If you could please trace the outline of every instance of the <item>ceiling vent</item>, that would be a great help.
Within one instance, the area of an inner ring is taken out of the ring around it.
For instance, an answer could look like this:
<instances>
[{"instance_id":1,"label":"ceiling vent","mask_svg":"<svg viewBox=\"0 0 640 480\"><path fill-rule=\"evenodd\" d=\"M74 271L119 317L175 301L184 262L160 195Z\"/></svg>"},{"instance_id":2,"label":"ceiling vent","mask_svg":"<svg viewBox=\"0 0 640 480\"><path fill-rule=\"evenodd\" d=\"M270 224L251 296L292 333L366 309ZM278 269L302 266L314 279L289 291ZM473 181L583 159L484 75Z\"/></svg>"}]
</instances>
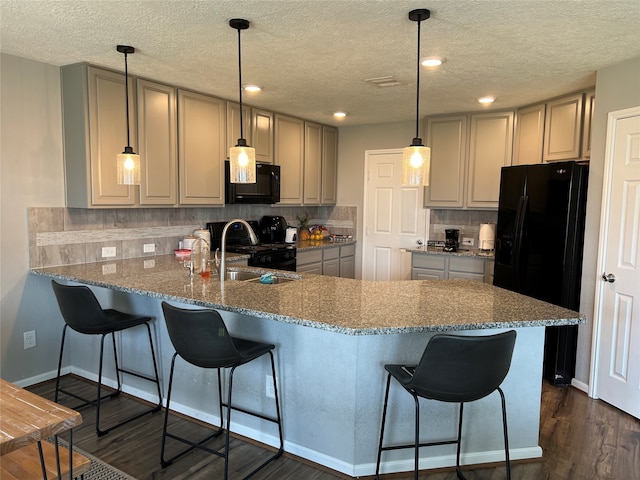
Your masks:
<instances>
[{"instance_id":1,"label":"ceiling vent","mask_svg":"<svg viewBox=\"0 0 640 480\"><path fill-rule=\"evenodd\" d=\"M392 76L384 76L386 77L381 77L366 79L364 81L369 84L378 87L383 88L397 86L402 84L397 79Z\"/></svg>"}]
</instances>

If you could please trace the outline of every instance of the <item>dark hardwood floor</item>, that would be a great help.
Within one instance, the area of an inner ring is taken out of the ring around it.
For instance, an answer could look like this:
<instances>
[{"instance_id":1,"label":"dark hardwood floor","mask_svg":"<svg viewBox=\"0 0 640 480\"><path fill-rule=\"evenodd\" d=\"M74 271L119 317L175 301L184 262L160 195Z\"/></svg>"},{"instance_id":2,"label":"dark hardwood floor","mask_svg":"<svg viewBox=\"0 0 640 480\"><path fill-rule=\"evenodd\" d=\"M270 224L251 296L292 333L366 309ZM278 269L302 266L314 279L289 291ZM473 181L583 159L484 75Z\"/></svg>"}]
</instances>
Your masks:
<instances>
[{"instance_id":1,"label":"dark hardwood floor","mask_svg":"<svg viewBox=\"0 0 640 480\"><path fill-rule=\"evenodd\" d=\"M517 480L593 480L640 480L640 421L601 401L589 399L584 393L570 387L555 387L543 384L540 442L544 452L541 460L512 463L512 479ZM160 466L160 449L163 413L148 415L99 438L95 435L95 411L90 406L80 409L85 423L74 430L74 445L140 480L163 479L170 480L188 479L193 480L222 478L222 459L202 452L192 452L163 470ZM253 477L257 479L286 480L326 480L350 478L286 454ZM229 474L231 479L241 479L271 453L267 450L243 439L233 438ZM141 407L140 402L122 395L103 404L104 421L110 422ZM463 469L468 480L497 480L506 478L503 463L490 466ZM178 426L183 434L197 436L205 427L177 416L170 416L170 422ZM448 469L436 471L423 471L419 478L427 480L456 480L455 472ZM95 393L94 384L69 376L64 378L66 385L83 390L87 396ZM53 400L54 381L50 381L29 388L29 390ZM412 474L395 474L386 477L395 480L408 480L413 478ZM221 448L224 439L218 438L210 445ZM61 397L61 403L73 407L72 401Z\"/></svg>"}]
</instances>

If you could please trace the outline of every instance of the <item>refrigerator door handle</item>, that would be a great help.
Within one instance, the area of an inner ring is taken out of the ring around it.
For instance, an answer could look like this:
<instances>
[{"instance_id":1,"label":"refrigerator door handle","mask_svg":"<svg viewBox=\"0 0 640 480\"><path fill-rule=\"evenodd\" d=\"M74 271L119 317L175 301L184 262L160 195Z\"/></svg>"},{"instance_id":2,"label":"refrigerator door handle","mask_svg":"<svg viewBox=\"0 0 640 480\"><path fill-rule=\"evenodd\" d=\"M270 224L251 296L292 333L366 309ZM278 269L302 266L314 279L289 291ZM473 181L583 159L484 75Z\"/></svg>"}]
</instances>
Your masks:
<instances>
[{"instance_id":1,"label":"refrigerator door handle","mask_svg":"<svg viewBox=\"0 0 640 480\"><path fill-rule=\"evenodd\" d=\"M522 265L523 261L522 256L522 248L524 233L524 227L528 202L528 196L524 195L520 197L516 213L516 222L514 232L514 250L513 279L513 284L515 288L515 291L520 291L522 286Z\"/></svg>"}]
</instances>

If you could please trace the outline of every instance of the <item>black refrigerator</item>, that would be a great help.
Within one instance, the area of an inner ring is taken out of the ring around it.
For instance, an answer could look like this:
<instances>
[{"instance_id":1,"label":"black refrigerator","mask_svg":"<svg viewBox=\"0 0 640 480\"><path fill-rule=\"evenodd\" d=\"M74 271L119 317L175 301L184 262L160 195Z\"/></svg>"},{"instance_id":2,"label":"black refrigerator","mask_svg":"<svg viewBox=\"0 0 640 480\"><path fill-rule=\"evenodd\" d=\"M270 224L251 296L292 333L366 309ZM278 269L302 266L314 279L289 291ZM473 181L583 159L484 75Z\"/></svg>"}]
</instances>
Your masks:
<instances>
[{"instance_id":1,"label":"black refrigerator","mask_svg":"<svg viewBox=\"0 0 640 480\"><path fill-rule=\"evenodd\" d=\"M496 229L494 285L577 311L579 307L588 173L588 165L571 161L546 164L506 167L502 167L498 217ZM543 376L555 385L569 385L575 373L577 337L577 326L546 327Z\"/></svg>"}]
</instances>

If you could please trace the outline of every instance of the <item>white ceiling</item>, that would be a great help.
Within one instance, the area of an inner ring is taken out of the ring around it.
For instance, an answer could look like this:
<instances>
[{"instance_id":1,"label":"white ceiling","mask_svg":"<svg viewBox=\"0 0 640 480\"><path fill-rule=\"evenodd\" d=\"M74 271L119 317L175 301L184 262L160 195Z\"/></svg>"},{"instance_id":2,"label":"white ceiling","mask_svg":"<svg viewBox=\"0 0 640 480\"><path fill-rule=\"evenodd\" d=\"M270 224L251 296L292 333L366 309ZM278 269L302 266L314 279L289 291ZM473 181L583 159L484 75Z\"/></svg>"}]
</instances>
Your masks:
<instances>
[{"instance_id":1,"label":"white ceiling","mask_svg":"<svg viewBox=\"0 0 640 480\"><path fill-rule=\"evenodd\" d=\"M640 0L313 0L142 0L134 1L100 0L68 1L0 0L0 50L5 53L57 65L86 62L123 71L124 57L114 49L118 43L135 46L137 53L129 57L129 73L230 99L238 99L237 32L227 25L230 18L245 18L251 22L251 28L242 32L243 83L257 83L265 88L260 94L244 96L244 103L329 124L356 125L414 120L415 116L417 25L406 17L413 8L430 8L432 17L422 23L422 56L439 55L448 59L439 69L421 71L420 115L482 110L475 98L488 94L498 97L492 109L510 108L535 102L594 85L596 70L626 59L640 56ZM365 79L393 75L402 85L384 89L366 84ZM346 110L350 115L340 123L330 117L334 110Z\"/></svg>"}]
</instances>

